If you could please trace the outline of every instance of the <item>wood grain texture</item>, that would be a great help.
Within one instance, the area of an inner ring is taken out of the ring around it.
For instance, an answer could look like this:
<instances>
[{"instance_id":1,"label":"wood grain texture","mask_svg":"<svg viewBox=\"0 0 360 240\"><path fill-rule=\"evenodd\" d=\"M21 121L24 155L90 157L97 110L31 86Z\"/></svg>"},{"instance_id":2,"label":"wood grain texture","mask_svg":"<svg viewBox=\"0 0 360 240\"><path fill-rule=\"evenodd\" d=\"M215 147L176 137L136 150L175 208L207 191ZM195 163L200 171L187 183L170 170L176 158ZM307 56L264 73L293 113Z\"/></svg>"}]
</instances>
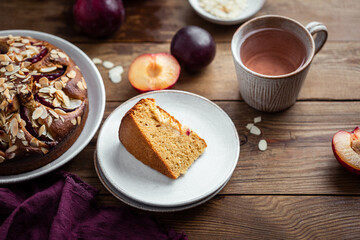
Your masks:
<instances>
[{"instance_id":1,"label":"wood grain texture","mask_svg":"<svg viewBox=\"0 0 360 240\"><path fill-rule=\"evenodd\" d=\"M126 22L116 34L110 38L100 41L153 42L169 42L176 31L182 27L189 25L196 25L207 29L214 37L218 41L229 41L238 26L222 26L209 23L198 16L192 9L187 1L171 0L159 0L155 1L135 0L124 0L124 4L126 13ZM255 15L275 14L284 15L295 19L303 24L307 24L311 21L319 21L324 23L329 29L329 40L334 41L357 41L360 37L360 32L356 26L360 21L360 6L357 0L333 0L329 1L319 0L297 0L293 1L281 0L268 0L262 9ZM72 6L75 0L63 0L60 2L56 0L34 0L30 1L26 0L0 1L0 9L6 9L6 11L2 11L0 17L0 30L9 29L26 29L37 30L51 33L71 41L81 42L98 41L87 37L75 30L72 14Z\"/></svg>"},{"instance_id":2,"label":"wood grain texture","mask_svg":"<svg viewBox=\"0 0 360 240\"><path fill-rule=\"evenodd\" d=\"M348 43L340 42L327 42L324 47L315 57L312 64L298 98L300 100L360 100L360 93L357 88L360 74L360 42L354 42ZM216 56L213 62L202 72L195 74L190 74L183 70L178 81L173 89L189 91L203 96L213 100L241 100L235 69L230 49L230 44L226 43L218 43ZM104 60L109 60L115 63L123 66L125 71L122 75L123 79L121 83L117 84L112 83L108 76L108 70L100 65L98 67L105 83L107 101L124 101L138 94L131 86L127 76L129 66L134 59L141 54L146 53L170 52L170 44L135 43L131 44L127 43L103 43L101 44L77 44L90 58L99 57Z\"/></svg>"},{"instance_id":3,"label":"wood grain texture","mask_svg":"<svg viewBox=\"0 0 360 240\"><path fill-rule=\"evenodd\" d=\"M286 111L274 114L265 114L254 110L242 102L231 102L217 101L216 103L228 114L233 121L240 135L246 135L249 139L247 143L241 147L239 162L229 182L221 192L221 194L286 194L307 195L311 194L320 195L360 195L360 178L351 174L341 167L334 157L331 147L331 141L333 134L340 130L351 130L359 124L359 116L360 102L334 102L330 104L326 102L299 102ZM101 185L95 173L93 163L93 156L96 146L97 136L96 136L85 149L69 163L65 165L62 169L66 171L70 171L78 174L84 179L97 187ZM246 124L252 122L254 117L262 116L262 122L256 125L263 131L261 136L252 135L246 128ZM106 107L105 118L121 103L118 102L109 102ZM263 138L268 141L268 149L264 152L258 151L258 141Z\"/></svg>"}]
</instances>

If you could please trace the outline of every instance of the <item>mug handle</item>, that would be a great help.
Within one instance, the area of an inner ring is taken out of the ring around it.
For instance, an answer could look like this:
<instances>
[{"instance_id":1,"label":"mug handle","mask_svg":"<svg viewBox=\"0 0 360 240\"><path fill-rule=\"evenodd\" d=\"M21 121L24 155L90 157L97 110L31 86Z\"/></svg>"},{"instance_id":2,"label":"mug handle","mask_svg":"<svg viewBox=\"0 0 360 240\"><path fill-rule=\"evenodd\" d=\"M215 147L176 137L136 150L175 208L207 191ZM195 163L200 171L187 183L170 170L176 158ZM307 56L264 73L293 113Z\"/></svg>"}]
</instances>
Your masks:
<instances>
[{"instance_id":1,"label":"mug handle","mask_svg":"<svg viewBox=\"0 0 360 240\"><path fill-rule=\"evenodd\" d=\"M314 39L315 45L315 54L317 54L321 49L325 43L327 39L328 35L328 33L327 29L325 25L319 22L310 22L310 23L306 25L306 28L314 38L315 33L316 35Z\"/></svg>"}]
</instances>

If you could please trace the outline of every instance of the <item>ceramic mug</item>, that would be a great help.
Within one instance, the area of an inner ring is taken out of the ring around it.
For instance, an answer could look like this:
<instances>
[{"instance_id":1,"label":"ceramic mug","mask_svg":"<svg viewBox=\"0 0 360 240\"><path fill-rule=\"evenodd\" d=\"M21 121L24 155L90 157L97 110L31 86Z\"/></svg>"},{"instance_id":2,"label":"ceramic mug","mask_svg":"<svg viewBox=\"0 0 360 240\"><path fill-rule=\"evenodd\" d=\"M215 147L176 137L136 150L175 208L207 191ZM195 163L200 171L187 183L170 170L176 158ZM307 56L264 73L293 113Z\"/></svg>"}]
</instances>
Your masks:
<instances>
[{"instance_id":1,"label":"ceramic mug","mask_svg":"<svg viewBox=\"0 0 360 240\"><path fill-rule=\"evenodd\" d=\"M287 17L275 15L265 15L250 20L240 26L233 36L231 44L231 48L241 95L244 101L252 107L258 110L266 112L277 112L288 108L295 103L312 61L316 53L319 52L325 43L328 35L326 26L318 22L311 22L305 26L296 21ZM240 56L241 46L247 36L253 32L264 28L274 28L287 31L295 35L302 42L305 47L305 59L303 64L298 68L292 72L286 74L273 76L274 75L265 75L254 71L245 66Z\"/></svg>"}]
</instances>

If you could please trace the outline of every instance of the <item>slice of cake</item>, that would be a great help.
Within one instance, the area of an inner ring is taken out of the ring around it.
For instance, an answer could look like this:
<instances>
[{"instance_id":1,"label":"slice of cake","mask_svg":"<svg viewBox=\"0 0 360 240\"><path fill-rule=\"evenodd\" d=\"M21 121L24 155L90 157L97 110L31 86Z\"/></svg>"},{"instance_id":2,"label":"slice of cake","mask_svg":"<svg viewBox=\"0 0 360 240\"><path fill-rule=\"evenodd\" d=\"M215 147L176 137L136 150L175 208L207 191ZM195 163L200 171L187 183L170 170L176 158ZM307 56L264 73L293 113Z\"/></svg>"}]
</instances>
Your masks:
<instances>
[{"instance_id":1,"label":"slice of cake","mask_svg":"<svg viewBox=\"0 0 360 240\"><path fill-rule=\"evenodd\" d=\"M187 170L191 165L204 151L207 146L205 141L194 132L188 128L182 125L173 117L164 110L157 106L154 99L148 98L141 100L125 114L121 122L119 133L119 137L121 142L130 153L136 158L145 164L165 175L174 179L178 178L181 174L185 174Z\"/></svg>"}]
</instances>

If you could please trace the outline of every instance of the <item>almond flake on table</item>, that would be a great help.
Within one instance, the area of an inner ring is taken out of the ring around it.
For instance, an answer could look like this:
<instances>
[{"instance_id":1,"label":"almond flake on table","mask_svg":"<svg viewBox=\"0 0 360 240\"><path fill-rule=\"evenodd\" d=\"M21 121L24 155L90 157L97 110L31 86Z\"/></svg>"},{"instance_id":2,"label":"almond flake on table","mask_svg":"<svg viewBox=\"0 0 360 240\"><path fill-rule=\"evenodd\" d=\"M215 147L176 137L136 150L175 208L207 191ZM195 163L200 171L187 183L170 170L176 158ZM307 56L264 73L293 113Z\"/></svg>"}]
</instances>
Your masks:
<instances>
[{"instance_id":1,"label":"almond flake on table","mask_svg":"<svg viewBox=\"0 0 360 240\"><path fill-rule=\"evenodd\" d=\"M104 61L103 64L104 67L108 69L110 69L114 67L114 63L113 63L109 61Z\"/></svg>"},{"instance_id":2,"label":"almond flake on table","mask_svg":"<svg viewBox=\"0 0 360 240\"><path fill-rule=\"evenodd\" d=\"M267 144L266 140L263 139L259 141L258 146L259 150L264 151L267 149Z\"/></svg>"},{"instance_id":3,"label":"almond flake on table","mask_svg":"<svg viewBox=\"0 0 360 240\"><path fill-rule=\"evenodd\" d=\"M124 70L123 71L123 67L119 65L120 66L117 66L113 68L109 71L109 77L113 83L117 83L121 82L122 78L121 74L122 74Z\"/></svg>"},{"instance_id":4,"label":"almond flake on table","mask_svg":"<svg viewBox=\"0 0 360 240\"><path fill-rule=\"evenodd\" d=\"M261 133L260 129L254 125L254 126L251 127L250 132L252 134L256 135L260 135Z\"/></svg>"},{"instance_id":5,"label":"almond flake on table","mask_svg":"<svg viewBox=\"0 0 360 240\"><path fill-rule=\"evenodd\" d=\"M261 122L262 121L261 116L256 117L254 118L254 122L255 124Z\"/></svg>"},{"instance_id":6,"label":"almond flake on table","mask_svg":"<svg viewBox=\"0 0 360 240\"><path fill-rule=\"evenodd\" d=\"M92 60L94 64L101 64L102 62L103 61L99 58L93 58Z\"/></svg>"},{"instance_id":7,"label":"almond flake on table","mask_svg":"<svg viewBox=\"0 0 360 240\"><path fill-rule=\"evenodd\" d=\"M251 130L251 128L255 125L252 123L248 123L246 126L247 129L250 130Z\"/></svg>"}]
</instances>

